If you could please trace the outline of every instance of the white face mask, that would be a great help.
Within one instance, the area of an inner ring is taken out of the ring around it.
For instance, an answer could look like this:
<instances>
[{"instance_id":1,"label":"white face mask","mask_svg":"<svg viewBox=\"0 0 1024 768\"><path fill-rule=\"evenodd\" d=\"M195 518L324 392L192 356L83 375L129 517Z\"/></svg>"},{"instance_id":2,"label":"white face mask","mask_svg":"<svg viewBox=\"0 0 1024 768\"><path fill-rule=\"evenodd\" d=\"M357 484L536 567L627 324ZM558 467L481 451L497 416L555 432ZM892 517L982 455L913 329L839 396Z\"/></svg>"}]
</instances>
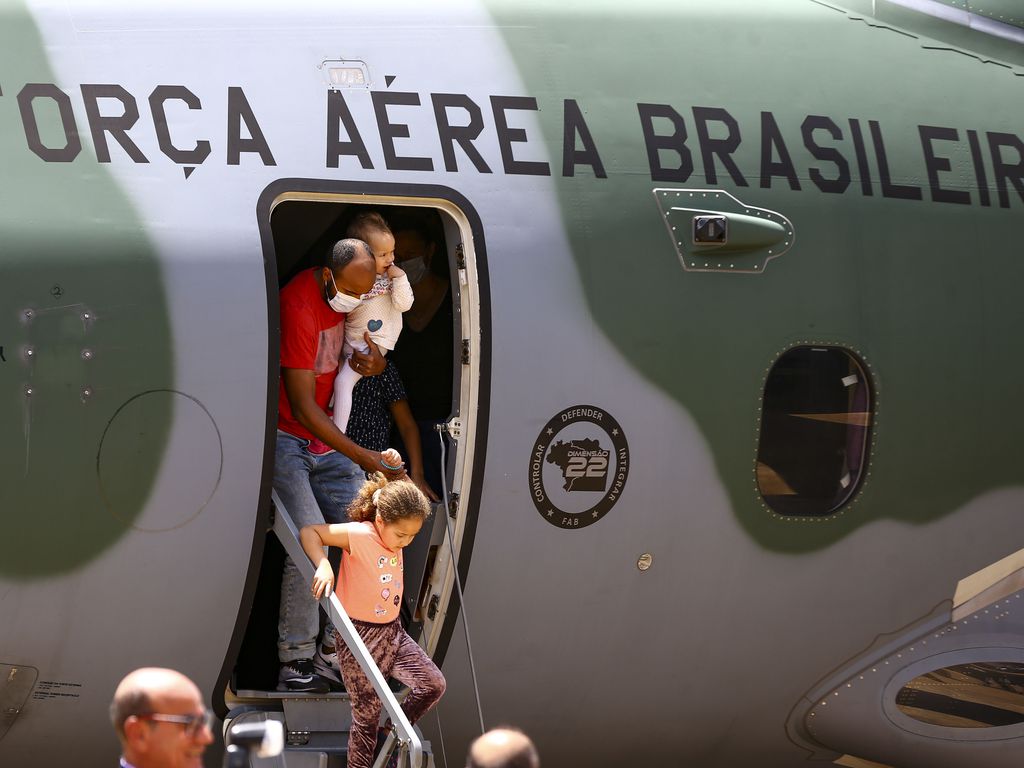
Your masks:
<instances>
[{"instance_id":1,"label":"white face mask","mask_svg":"<svg viewBox=\"0 0 1024 768\"><path fill-rule=\"evenodd\" d=\"M411 285L414 285L421 281L428 273L428 268L422 257L416 257L405 261L396 263L406 274Z\"/></svg>"},{"instance_id":2,"label":"white face mask","mask_svg":"<svg viewBox=\"0 0 1024 768\"><path fill-rule=\"evenodd\" d=\"M331 280L334 286L336 293L328 302L330 306L335 312L342 313L349 313L361 303L361 298L350 296L339 291L333 277L333 272L331 272Z\"/></svg>"}]
</instances>

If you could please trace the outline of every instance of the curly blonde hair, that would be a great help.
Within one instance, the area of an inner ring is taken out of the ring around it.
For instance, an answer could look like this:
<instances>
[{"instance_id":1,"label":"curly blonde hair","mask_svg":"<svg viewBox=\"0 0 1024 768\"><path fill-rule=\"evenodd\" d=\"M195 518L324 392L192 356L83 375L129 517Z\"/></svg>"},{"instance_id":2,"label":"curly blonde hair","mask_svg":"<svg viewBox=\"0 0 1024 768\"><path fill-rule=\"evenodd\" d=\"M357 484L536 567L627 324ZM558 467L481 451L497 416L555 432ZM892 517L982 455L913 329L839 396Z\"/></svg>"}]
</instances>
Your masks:
<instances>
[{"instance_id":1,"label":"curly blonde hair","mask_svg":"<svg viewBox=\"0 0 1024 768\"><path fill-rule=\"evenodd\" d=\"M409 480L388 481L382 473L374 473L363 485L347 509L349 519L358 522L370 521L378 514L386 525L409 518L427 519L431 512L430 502L420 489Z\"/></svg>"}]
</instances>

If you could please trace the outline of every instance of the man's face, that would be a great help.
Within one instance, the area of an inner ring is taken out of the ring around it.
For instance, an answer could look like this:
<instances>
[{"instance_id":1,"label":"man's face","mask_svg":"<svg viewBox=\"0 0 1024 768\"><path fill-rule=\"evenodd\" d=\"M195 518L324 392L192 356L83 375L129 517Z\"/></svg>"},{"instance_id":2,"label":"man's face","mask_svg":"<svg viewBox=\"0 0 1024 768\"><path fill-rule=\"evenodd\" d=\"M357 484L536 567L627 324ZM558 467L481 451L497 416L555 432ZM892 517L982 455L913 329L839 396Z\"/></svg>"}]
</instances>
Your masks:
<instances>
[{"instance_id":1,"label":"man's face","mask_svg":"<svg viewBox=\"0 0 1024 768\"><path fill-rule=\"evenodd\" d=\"M152 697L151 702L154 712L163 715L191 715L200 719L196 724L187 724L149 719L142 720L138 725L142 728L135 743L137 768L202 768L202 756L206 748L213 740L213 734L203 721L204 707L198 689L183 683Z\"/></svg>"},{"instance_id":2,"label":"man's face","mask_svg":"<svg viewBox=\"0 0 1024 768\"><path fill-rule=\"evenodd\" d=\"M330 275L325 274L331 271L324 267L325 281L328 301L335 294L331 287L336 287L338 292L357 298L370 291L375 281L376 273L372 257L364 251L344 267L333 272L333 286Z\"/></svg>"}]
</instances>

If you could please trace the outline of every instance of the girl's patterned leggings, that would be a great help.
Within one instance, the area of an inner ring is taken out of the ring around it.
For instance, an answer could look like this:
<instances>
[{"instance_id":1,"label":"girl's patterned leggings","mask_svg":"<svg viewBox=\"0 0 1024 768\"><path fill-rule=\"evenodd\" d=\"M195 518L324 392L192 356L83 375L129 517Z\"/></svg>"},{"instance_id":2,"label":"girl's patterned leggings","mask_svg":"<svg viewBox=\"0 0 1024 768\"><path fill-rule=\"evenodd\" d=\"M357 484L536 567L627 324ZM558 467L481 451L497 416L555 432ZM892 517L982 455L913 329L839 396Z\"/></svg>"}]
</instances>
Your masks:
<instances>
[{"instance_id":1,"label":"girl's patterned leggings","mask_svg":"<svg viewBox=\"0 0 1024 768\"><path fill-rule=\"evenodd\" d=\"M385 678L393 677L412 689L401 706L405 714L413 724L440 699L447 686L441 671L401 626L400 618L388 623L380 624L353 620L356 629ZM350 768L368 768L372 765L382 704L370 682L341 638L337 635L336 644L341 674L352 705L353 722L349 737L347 764Z\"/></svg>"}]
</instances>

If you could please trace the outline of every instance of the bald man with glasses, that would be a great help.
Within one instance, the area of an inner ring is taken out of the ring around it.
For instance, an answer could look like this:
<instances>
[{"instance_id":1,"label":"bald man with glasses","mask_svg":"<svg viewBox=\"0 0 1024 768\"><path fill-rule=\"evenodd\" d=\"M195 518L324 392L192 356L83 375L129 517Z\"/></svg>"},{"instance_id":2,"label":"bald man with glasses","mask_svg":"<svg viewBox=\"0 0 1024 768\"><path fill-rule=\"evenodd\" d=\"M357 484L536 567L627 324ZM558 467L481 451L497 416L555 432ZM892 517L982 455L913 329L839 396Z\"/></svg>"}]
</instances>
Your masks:
<instances>
[{"instance_id":1,"label":"bald man with glasses","mask_svg":"<svg viewBox=\"0 0 1024 768\"><path fill-rule=\"evenodd\" d=\"M200 691L190 679L174 670L158 668L142 668L132 672L123 679L116 689L110 710L111 720L122 746L121 768L202 768L203 752L213 740L211 712L205 708Z\"/></svg>"}]
</instances>

